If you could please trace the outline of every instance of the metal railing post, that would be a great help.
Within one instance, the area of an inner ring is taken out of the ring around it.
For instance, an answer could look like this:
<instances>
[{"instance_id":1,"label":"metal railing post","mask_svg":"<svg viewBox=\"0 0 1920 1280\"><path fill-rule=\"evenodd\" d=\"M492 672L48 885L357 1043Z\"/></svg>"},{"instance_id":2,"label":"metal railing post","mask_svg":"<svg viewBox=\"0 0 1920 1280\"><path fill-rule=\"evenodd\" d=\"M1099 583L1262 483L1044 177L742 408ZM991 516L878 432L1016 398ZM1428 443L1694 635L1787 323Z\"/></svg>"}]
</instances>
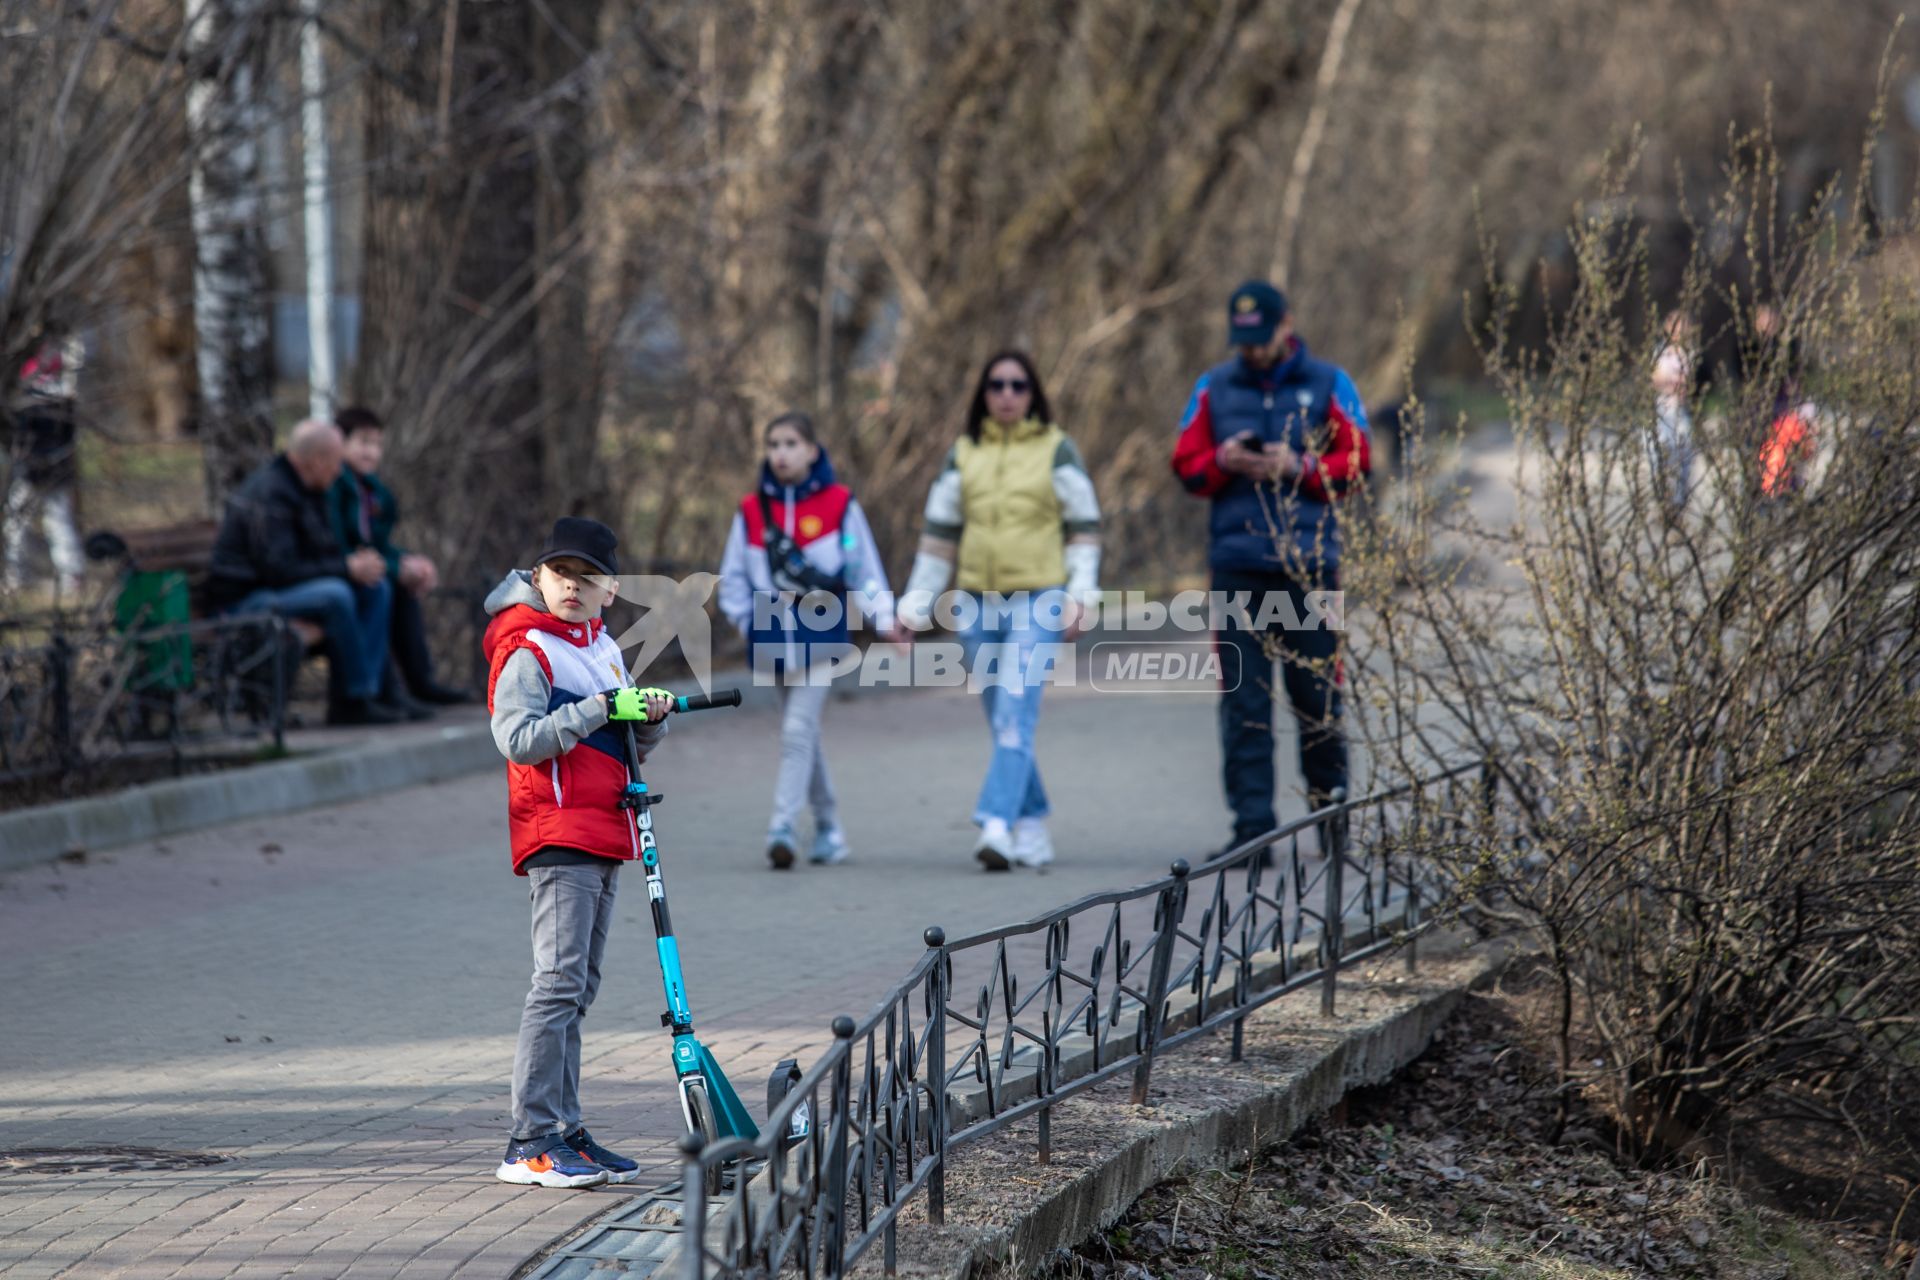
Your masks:
<instances>
[{"instance_id":1,"label":"metal railing post","mask_svg":"<svg viewBox=\"0 0 1920 1280\"><path fill-rule=\"evenodd\" d=\"M1428 841L1426 813L1428 804L1427 785L1425 781L1415 781L1412 801L1412 814L1408 828L1414 833L1415 839L1410 845L1403 859L1405 870L1407 902L1404 919L1407 936L1405 961L1407 973L1412 976L1417 970L1417 932L1420 920L1420 902L1416 850Z\"/></svg>"},{"instance_id":2,"label":"metal railing post","mask_svg":"<svg viewBox=\"0 0 1920 1280\"><path fill-rule=\"evenodd\" d=\"M55 744L55 755L63 772L71 770L75 762L72 736L71 675L71 648L63 632L57 630L52 637L48 652L49 678L51 690L51 727Z\"/></svg>"},{"instance_id":3,"label":"metal railing post","mask_svg":"<svg viewBox=\"0 0 1920 1280\"><path fill-rule=\"evenodd\" d=\"M903 1042L901 1016L903 1005L910 1009L910 1004L904 1000L891 1003L886 1021L884 1088L881 1110L884 1138L884 1163L881 1173L883 1207L893 1208L898 1192L897 1178L901 1156L907 1156L907 1176L912 1177L911 1140L902 1140L896 1108L911 1051L910 1043ZM897 1276L897 1214L888 1219L884 1234L884 1271L887 1276Z\"/></svg>"},{"instance_id":4,"label":"metal railing post","mask_svg":"<svg viewBox=\"0 0 1920 1280\"><path fill-rule=\"evenodd\" d=\"M683 1207L681 1228L683 1257L682 1280L704 1280L704 1251L706 1220L705 1183L700 1161L704 1140L698 1132L688 1131L680 1140L679 1147L682 1157L682 1185Z\"/></svg>"},{"instance_id":5,"label":"metal railing post","mask_svg":"<svg viewBox=\"0 0 1920 1280\"><path fill-rule=\"evenodd\" d=\"M1405 923L1407 939L1405 949L1405 965L1407 973L1411 975L1417 972L1417 953L1418 941L1417 932L1420 922L1420 900L1418 884L1409 858Z\"/></svg>"},{"instance_id":6,"label":"metal railing post","mask_svg":"<svg viewBox=\"0 0 1920 1280\"><path fill-rule=\"evenodd\" d=\"M1178 859L1170 865L1175 882L1162 892L1157 909L1158 936L1150 968L1147 1005L1142 1011L1144 1041L1134 1075L1130 1100L1135 1105L1146 1105L1153 1057L1160 1033L1177 922L1184 906L1184 892L1190 868L1186 860Z\"/></svg>"},{"instance_id":7,"label":"metal railing post","mask_svg":"<svg viewBox=\"0 0 1920 1280\"><path fill-rule=\"evenodd\" d=\"M284 617L272 614L272 682L273 698L271 710L271 721L274 751L276 756L284 753L284 730L286 701L285 676L285 658L287 643L291 632Z\"/></svg>"},{"instance_id":8,"label":"metal railing post","mask_svg":"<svg viewBox=\"0 0 1920 1280\"><path fill-rule=\"evenodd\" d=\"M923 932L923 940L928 948L938 953L929 975L929 988L926 1072L931 1094L928 1141L934 1160L927 1185L929 1222L936 1227L944 1225L944 1179L947 1142L947 1070L945 1040L947 962L944 949L946 939L943 928L934 925Z\"/></svg>"},{"instance_id":9,"label":"metal railing post","mask_svg":"<svg viewBox=\"0 0 1920 1280\"><path fill-rule=\"evenodd\" d=\"M844 1255L846 1236L847 1163L853 1097L851 1083L851 1038L855 1030L854 1020L845 1014L834 1018L832 1029L839 1058L834 1070L830 1096L832 1123L829 1133L824 1212L822 1273L829 1280L834 1280L844 1274Z\"/></svg>"},{"instance_id":10,"label":"metal railing post","mask_svg":"<svg viewBox=\"0 0 1920 1280\"><path fill-rule=\"evenodd\" d=\"M1343 810L1321 821L1320 836L1323 854L1326 859L1325 882L1322 995L1322 1016L1331 1017L1335 1014L1337 982L1343 950L1343 917L1344 895L1343 877L1345 861ZM1333 795L1335 804L1344 803L1344 791L1336 788Z\"/></svg>"}]
</instances>

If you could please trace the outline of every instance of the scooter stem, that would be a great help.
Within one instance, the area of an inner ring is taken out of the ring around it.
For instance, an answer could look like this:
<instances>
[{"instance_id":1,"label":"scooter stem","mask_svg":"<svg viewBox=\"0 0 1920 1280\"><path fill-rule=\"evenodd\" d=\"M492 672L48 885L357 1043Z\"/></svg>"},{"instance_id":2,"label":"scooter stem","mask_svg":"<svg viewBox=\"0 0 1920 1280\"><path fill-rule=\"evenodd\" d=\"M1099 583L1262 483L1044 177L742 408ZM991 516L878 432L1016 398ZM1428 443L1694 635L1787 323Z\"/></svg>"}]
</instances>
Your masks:
<instances>
[{"instance_id":1,"label":"scooter stem","mask_svg":"<svg viewBox=\"0 0 1920 1280\"><path fill-rule=\"evenodd\" d=\"M677 1037L693 1033L693 1020L661 874L658 847L653 833L650 809L664 798L649 791L640 775L638 746L634 726L630 721L625 726L627 764L629 780L620 804L631 811L646 883L662 978L668 1007L661 1021Z\"/></svg>"}]
</instances>

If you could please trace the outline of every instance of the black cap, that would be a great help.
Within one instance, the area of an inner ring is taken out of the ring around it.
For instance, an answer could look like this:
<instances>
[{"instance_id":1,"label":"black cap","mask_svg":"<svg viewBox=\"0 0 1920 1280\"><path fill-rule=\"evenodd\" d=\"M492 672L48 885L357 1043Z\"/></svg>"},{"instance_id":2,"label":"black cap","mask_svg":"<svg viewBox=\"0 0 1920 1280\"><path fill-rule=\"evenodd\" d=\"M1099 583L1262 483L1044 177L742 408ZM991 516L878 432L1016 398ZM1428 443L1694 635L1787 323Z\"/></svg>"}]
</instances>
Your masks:
<instances>
[{"instance_id":1,"label":"black cap","mask_svg":"<svg viewBox=\"0 0 1920 1280\"><path fill-rule=\"evenodd\" d=\"M574 558L586 563L603 575L618 576L617 539L610 527L592 519L568 516L556 520L544 549L535 560L536 565L562 558Z\"/></svg>"},{"instance_id":2,"label":"black cap","mask_svg":"<svg viewBox=\"0 0 1920 1280\"><path fill-rule=\"evenodd\" d=\"M1229 303L1229 344L1233 346L1262 346L1271 340L1277 328L1288 312L1287 300L1280 290L1265 280L1253 279L1247 281L1233 291Z\"/></svg>"}]
</instances>

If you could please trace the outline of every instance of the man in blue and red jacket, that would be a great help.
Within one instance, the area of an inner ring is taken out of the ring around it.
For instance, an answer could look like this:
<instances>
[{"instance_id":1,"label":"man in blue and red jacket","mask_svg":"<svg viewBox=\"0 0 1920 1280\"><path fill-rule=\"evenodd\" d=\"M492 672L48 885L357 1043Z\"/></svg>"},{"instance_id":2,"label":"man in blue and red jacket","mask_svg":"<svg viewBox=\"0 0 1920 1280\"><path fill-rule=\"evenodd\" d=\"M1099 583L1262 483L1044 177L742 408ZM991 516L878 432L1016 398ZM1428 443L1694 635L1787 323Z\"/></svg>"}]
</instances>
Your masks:
<instances>
[{"instance_id":1,"label":"man in blue and red jacket","mask_svg":"<svg viewBox=\"0 0 1920 1280\"><path fill-rule=\"evenodd\" d=\"M1342 676L1338 650L1338 609L1324 593L1338 591L1341 543L1336 504L1370 469L1366 416L1352 378L1336 366L1314 359L1297 336L1282 292L1263 280L1249 280L1229 296L1229 340L1237 354L1200 377L1183 415L1171 466L1189 492L1211 500L1209 564L1213 591L1245 600L1246 618L1216 618L1215 644L1224 659L1220 724L1225 792L1234 816L1234 846L1275 827L1271 650L1279 650L1284 687L1298 724L1301 767L1313 809L1347 786L1347 753L1340 725Z\"/></svg>"}]
</instances>

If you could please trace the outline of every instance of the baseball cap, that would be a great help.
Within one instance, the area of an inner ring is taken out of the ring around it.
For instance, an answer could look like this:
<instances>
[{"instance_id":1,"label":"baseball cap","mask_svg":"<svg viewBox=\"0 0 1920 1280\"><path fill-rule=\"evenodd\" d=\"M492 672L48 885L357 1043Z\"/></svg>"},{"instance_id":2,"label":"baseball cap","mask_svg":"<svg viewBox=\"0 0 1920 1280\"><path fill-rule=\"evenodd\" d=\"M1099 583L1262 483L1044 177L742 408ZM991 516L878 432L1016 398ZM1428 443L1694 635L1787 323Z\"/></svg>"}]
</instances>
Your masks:
<instances>
[{"instance_id":1,"label":"baseball cap","mask_svg":"<svg viewBox=\"0 0 1920 1280\"><path fill-rule=\"evenodd\" d=\"M546 546L535 560L536 565L562 558L574 558L584 562L602 574L609 576L618 576L616 536L608 526L588 518L567 516L555 521Z\"/></svg>"},{"instance_id":2,"label":"baseball cap","mask_svg":"<svg viewBox=\"0 0 1920 1280\"><path fill-rule=\"evenodd\" d=\"M1250 279L1234 290L1229 300L1229 346L1260 346L1270 341L1288 310L1286 299L1280 290L1265 280Z\"/></svg>"}]
</instances>

